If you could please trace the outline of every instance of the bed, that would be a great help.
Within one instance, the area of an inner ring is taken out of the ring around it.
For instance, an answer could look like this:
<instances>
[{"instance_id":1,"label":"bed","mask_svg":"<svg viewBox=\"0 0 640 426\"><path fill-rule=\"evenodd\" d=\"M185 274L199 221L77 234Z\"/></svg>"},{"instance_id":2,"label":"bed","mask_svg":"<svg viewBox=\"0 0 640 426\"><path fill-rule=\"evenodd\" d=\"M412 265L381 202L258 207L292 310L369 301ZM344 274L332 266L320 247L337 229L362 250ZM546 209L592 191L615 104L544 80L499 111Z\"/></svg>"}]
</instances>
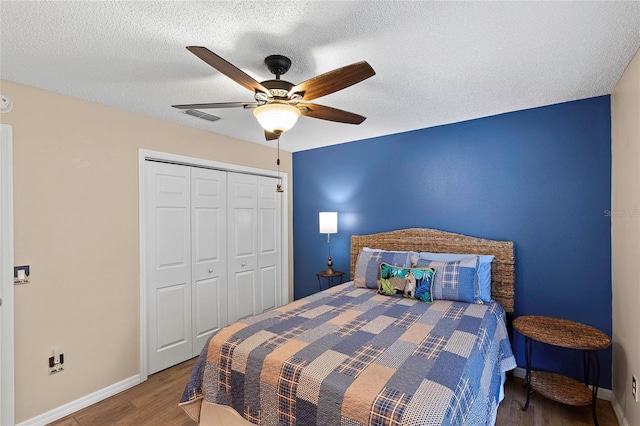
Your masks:
<instances>
[{"instance_id":1,"label":"bed","mask_svg":"<svg viewBox=\"0 0 640 426\"><path fill-rule=\"evenodd\" d=\"M211 338L198 359L180 402L185 412L202 425L391 425L494 425L506 373L516 367L504 314L514 314L514 255L512 242L483 239L425 228L413 228L351 237L351 281L328 289L257 316L243 319L221 330ZM490 300L482 300L478 283L485 279L490 286ZM382 283L408 282L410 287L386 289ZM481 259L490 272L488 278L479 276ZM466 284L472 276L475 284Z\"/></svg>"}]
</instances>

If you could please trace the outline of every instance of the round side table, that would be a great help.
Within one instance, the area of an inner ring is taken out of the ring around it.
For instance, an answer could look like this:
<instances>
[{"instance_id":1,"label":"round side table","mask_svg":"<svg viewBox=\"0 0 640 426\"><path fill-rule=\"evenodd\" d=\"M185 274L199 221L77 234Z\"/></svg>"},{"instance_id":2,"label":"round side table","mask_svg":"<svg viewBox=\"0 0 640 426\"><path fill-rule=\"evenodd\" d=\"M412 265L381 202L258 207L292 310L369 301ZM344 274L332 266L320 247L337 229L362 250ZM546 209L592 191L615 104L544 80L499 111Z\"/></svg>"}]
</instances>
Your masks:
<instances>
[{"instance_id":1,"label":"round side table","mask_svg":"<svg viewBox=\"0 0 640 426\"><path fill-rule=\"evenodd\" d=\"M513 327L525 337L526 378L527 386L527 399L523 411L527 410L529 405L531 392L535 391L548 398L568 405L581 406L592 405L592 413L594 424L598 425L596 410L596 403L600 373L600 365L596 350L607 349L611 344L611 339L603 332L593 327L564 319L542 316L529 315L516 318L513 322ZM532 346L532 340L560 347L583 350L584 383L559 374L548 372L531 370ZM588 387L592 381L592 390Z\"/></svg>"}]
</instances>

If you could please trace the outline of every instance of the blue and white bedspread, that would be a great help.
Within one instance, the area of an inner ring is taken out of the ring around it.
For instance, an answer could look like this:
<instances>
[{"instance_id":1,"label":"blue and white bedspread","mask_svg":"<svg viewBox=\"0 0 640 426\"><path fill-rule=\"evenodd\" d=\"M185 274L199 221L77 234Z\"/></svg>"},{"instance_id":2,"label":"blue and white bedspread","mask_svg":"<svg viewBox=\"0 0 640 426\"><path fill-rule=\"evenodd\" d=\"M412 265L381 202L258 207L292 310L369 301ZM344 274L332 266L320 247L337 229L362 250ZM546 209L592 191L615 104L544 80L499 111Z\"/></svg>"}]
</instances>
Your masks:
<instances>
[{"instance_id":1,"label":"blue and white bedspread","mask_svg":"<svg viewBox=\"0 0 640 426\"><path fill-rule=\"evenodd\" d=\"M352 283L346 283L257 316L242 320L218 332L204 349L195 367L180 404L189 415L198 420L202 400L231 406L247 420L260 425L486 425L493 421L499 400L503 373L516 367L506 328L503 309L495 302L483 305L438 300L430 304L415 300L377 295L375 290L355 288Z\"/></svg>"}]
</instances>

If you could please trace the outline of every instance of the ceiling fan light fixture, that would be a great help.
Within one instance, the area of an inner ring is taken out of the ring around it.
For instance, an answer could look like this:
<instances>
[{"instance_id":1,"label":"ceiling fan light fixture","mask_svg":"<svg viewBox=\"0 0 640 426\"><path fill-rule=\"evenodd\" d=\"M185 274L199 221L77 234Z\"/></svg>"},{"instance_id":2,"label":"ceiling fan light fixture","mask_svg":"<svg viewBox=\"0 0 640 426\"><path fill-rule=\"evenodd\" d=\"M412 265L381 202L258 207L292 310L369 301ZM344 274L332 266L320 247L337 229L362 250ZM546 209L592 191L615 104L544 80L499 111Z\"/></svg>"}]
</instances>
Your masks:
<instances>
[{"instance_id":1,"label":"ceiling fan light fixture","mask_svg":"<svg viewBox=\"0 0 640 426\"><path fill-rule=\"evenodd\" d=\"M329 71L311 78L296 85L279 78L289 70L291 59L281 55L270 55L265 60L265 64L271 73L275 75L275 79L259 82L238 68L205 47L201 46L187 46L187 49L203 61L252 93L256 102L225 102L172 105L173 108L191 110L240 107L245 109L254 108L254 114L264 131L266 141L278 139L280 135L293 127L302 113L305 117L347 124L360 124L367 118L347 111L308 102L341 90L374 76L376 71L365 61L361 61Z\"/></svg>"},{"instance_id":2,"label":"ceiling fan light fixture","mask_svg":"<svg viewBox=\"0 0 640 426\"><path fill-rule=\"evenodd\" d=\"M297 107L283 103L269 103L253 109L254 115L264 130L274 133L282 133L291 129L297 121L301 113Z\"/></svg>"}]
</instances>

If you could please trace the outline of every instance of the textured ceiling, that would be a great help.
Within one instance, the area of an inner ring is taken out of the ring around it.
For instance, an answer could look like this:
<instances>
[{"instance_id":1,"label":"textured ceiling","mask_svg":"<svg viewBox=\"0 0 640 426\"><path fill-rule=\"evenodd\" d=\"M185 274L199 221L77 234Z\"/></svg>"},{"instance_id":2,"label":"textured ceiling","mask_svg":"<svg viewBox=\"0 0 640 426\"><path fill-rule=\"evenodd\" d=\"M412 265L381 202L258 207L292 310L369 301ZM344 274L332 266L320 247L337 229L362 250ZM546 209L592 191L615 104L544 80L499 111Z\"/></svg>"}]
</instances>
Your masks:
<instances>
[{"instance_id":1,"label":"textured ceiling","mask_svg":"<svg viewBox=\"0 0 640 426\"><path fill-rule=\"evenodd\" d=\"M0 1L0 6L0 78L270 146L249 109L210 109L205 111L222 118L214 123L183 114L169 105L206 102L253 101L253 94L201 61L184 48L188 45L205 46L259 81L273 78L262 62L267 55L282 54L291 58L293 65L283 79L297 84L311 77L361 60L369 62L376 72L376 76L336 93L317 99L316 103L365 115L368 119L359 126L301 117L295 127L281 137L281 149L295 151L406 131L544 105L609 94L640 45L640 2L437 2L415 1L164 1Z\"/></svg>"}]
</instances>

